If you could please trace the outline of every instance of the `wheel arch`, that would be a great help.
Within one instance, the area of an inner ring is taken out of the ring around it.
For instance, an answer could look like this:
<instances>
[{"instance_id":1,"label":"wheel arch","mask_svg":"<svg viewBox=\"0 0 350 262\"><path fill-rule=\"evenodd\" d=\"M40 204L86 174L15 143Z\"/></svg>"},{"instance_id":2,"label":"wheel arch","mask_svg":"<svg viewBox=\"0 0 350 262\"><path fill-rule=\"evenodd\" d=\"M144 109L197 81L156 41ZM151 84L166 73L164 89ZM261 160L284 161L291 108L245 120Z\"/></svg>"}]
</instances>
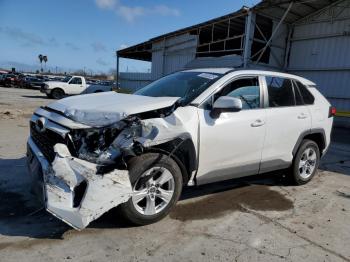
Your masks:
<instances>
[{"instance_id":1,"label":"wheel arch","mask_svg":"<svg viewBox=\"0 0 350 262\"><path fill-rule=\"evenodd\" d=\"M63 91L64 94L66 94L64 90L65 89L63 89L60 87L55 87L51 89L51 93L55 90L59 90Z\"/></svg>"},{"instance_id":2,"label":"wheel arch","mask_svg":"<svg viewBox=\"0 0 350 262\"><path fill-rule=\"evenodd\" d=\"M318 146L320 150L320 154L322 157L322 153L323 151L326 147L326 134L324 129L318 128L317 129L313 129L303 132L299 137L293 149L293 156L295 156L301 144L304 139L308 139L314 141Z\"/></svg>"},{"instance_id":3,"label":"wheel arch","mask_svg":"<svg viewBox=\"0 0 350 262\"><path fill-rule=\"evenodd\" d=\"M162 153L169 156L177 163L181 170L184 184L187 184L193 171L197 169L197 160L196 151L193 142L190 138L184 139L176 138L172 140L162 144L156 145L146 149L146 152L153 152Z\"/></svg>"}]
</instances>

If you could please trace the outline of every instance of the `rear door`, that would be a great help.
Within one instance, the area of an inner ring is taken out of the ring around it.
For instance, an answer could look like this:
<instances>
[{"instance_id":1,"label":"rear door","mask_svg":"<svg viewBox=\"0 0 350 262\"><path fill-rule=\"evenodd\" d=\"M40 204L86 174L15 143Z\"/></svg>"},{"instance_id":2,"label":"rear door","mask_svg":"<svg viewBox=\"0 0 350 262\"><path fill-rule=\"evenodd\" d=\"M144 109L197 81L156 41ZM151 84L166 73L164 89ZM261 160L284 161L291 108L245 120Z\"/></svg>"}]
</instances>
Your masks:
<instances>
[{"instance_id":1,"label":"rear door","mask_svg":"<svg viewBox=\"0 0 350 262\"><path fill-rule=\"evenodd\" d=\"M301 134L310 130L311 128L311 116L307 107L301 102L296 100L295 92L297 91L293 85L293 81L290 79L277 76L266 76L265 80L266 101L265 99L266 113L266 135L262 155L262 160L260 168L260 173L271 171L276 169L288 167L291 163L293 158L293 150Z\"/></svg>"}]
</instances>

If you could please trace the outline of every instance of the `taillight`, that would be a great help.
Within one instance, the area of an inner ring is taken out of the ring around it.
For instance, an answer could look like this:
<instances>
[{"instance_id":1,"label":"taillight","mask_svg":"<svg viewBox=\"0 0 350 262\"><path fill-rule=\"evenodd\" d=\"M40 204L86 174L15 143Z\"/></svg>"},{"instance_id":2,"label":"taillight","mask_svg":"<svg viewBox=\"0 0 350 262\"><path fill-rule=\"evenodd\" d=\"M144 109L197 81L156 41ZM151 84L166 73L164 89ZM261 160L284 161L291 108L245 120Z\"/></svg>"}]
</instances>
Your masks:
<instances>
[{"instance_id":1,"label":"taillight","mask_svg":"<svg viewBox=\"0 0 350 262\"><path fill-rule=\"evenodd\" d=\"M329 117L328 115L329 118L335 116L336 114L336 108L331 106L329 109Z\"/></svg>"}]
</instances>

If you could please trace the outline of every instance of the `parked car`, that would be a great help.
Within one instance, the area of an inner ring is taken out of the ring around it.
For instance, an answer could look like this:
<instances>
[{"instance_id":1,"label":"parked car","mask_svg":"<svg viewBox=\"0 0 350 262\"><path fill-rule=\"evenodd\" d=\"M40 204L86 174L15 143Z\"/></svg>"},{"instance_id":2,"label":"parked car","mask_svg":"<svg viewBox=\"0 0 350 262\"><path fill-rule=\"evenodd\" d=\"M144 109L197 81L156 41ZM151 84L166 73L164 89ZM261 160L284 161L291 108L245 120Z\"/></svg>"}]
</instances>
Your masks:
<instances>
[{"instance_id":1,"label":"parked car","mask_svg":"<svg viewBox=\"0 0 350 262\"><path fill-rule=\"evenodd\" d=\"M56 76L51 79L49 80L54 81L62 81L66 78L64 77Z\"/></svg>"},{"instance_id":2,"label":"parked car","mask_svg":"<svg viewBox=\"0 0 350 262\"><path fill-rule=\"evenodd\" d=\"M28 163L37 192L44 192L45 208L57 217L77 229L81 229L110 209L119 206L121 215L134 224L143 225L155 222L167 215L178 200L184 185L192 186L285 169L296 185L308 183L316 173L321 158L326 152L330 143L330 136L335 110L317 89L315 83L298 76L270 71L218 69L207 68L177 72L164 77L148 85L131 95L112 92L65 98L36 110L30 121L31 133L28 142Z\"/></svg>"},{"instance_id":3,"label":"parked car","mask_svg":"<svg viewBox=\"0 0 350 262\"><path fill-rule=\"evenodd\" d=\"M3 80L3 82L2 80L4 86L7 87L11 87L15 86L18 82L17 79L17 75L13 74L14 73L11 73L4 75Z\"/></svg>"},{"instance_id":4,"label":"parked car","mask_svg":"<svg viewBox=\"0 0 350 262\"><path fill-rule=\"evenodd\" d=\"M106 86L112 86L113 84L113 82L111 81L102 81L98 84Z\"/></svg>"},{"instance_id":5,"label":"parked car","mask_svg":"<svg viewBox=\"0 0 350 262\"><path fill-rule=\"evenodd\" d=\"M25 77L24 77L21 83L21 87L24 88L35 89L39 89L39 91L44 84L44 79L33 76L27 76Z\"/></svg>"},{"instance_id":6,"label":"parked car","mask_svg":"<svg viewBox=\"0 0 350 262\"><path fill-rule=\"evenodd\" d=\"M15 76L16 76L15 79L14 83L14 87L20 88L22 83L25 76L26 75L24 75L20 73L16 73Z\"/></svg>"},{"instance_id":7,"label":"parked car","mask_svg":"<svg viewBox=\"0 0 350 262\"><path fill-rule=\"evenodd\" d=\"M98 84L88 84L85 79L85 77L79 76L69 76L61 81L55 81L45 82L44 86L41 88L41 92L46 94L49 98L60 99L67 95L73 95L93 93L111 91L112 86L106 86Z\"/></svg>"},{"instance_id":8,"label":"parked car","mask_svg":"<svg viewBox=\"0 0 350 262\"><path fill-rule=\"evenodd\" d=\"M97 84L97 81L89 79L86 79L86 83L89 84Z\"/></svg>"},{"instance_id":9,"label":"parked car","mask_svg":"<svg viewBox=\"0 0 350 262\"><path fill-rule=\"evenodd\" d=\"M0 86L4 86L5 80L4 82L6 74L0 74Z\"/></svg>"}]
</instances>

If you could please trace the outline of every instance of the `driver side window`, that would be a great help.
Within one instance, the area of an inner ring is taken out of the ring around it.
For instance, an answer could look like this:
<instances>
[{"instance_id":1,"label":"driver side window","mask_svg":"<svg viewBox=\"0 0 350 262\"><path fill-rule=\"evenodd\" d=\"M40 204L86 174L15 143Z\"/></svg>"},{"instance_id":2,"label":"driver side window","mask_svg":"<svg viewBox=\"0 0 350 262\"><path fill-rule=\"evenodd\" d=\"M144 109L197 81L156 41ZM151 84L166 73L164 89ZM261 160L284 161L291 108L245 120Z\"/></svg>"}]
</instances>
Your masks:
<instances>
[{"instance_id":1,"label":"driver side window","mask_svg":"<svg viewBox=\"0 0 350 262\"><path fill-rule=\"evenodd\" d=\"M70 84L82 84L82 82L81 78L75 77L70 81L69 85Z\"/></svg>"},{"instance_id":2,"label":"driver side window","mask_svg":"<svg viewBox=\"0 0 350 262\"><path fill-rule=\"evenodd\" d=\"M228 96L237 98L242 101L242 110L248 110L253 109L260 108L260 89L258 77L251 77L247 78L244 78L236 80L228 84L221 89L218 93L214 95L214 101L221 96Z\"/></svg>"}]
</instances>

